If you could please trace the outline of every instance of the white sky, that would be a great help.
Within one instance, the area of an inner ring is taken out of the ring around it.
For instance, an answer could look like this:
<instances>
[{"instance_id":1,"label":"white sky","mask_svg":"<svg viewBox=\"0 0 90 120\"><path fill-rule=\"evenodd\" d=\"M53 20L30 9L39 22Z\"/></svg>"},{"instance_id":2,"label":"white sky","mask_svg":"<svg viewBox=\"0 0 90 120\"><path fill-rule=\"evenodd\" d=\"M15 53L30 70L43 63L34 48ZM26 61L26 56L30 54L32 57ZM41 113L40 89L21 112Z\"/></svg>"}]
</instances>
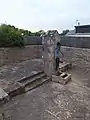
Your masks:
<instances>
[{"instance_id":1,"label":"white sky","mask_svg":"<svg viewBox=\"0 0 90 120\"><path fill-rule=\"evenodd\" d=\"M52 29L56 29L60 31L64 29L73 29L75 24L76 24L76 20L79 20L81 24L89 24L90 22L90 0L0 0L0 23L5 23L13 25L20 28L27 29L32 31L36 31L41 29L45 30Z\"/></svg>"}]
</instances>

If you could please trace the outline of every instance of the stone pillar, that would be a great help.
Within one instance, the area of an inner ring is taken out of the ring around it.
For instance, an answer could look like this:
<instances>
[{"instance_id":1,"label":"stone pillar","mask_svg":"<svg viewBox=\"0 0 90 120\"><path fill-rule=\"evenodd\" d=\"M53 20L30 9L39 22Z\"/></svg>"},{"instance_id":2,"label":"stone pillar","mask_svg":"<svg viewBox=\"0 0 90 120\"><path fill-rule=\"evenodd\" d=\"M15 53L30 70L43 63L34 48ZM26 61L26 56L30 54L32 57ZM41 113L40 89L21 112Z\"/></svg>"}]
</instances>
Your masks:
<instances>
[{"instance_id":1,"label":"stone pillar","mask_svg":"<svg viewBox=\"0 0 90 120\"><path fill-rule=\"evenodd\" d=\"M60 37L59 33L55 30L53 31L49 31L44 35L42 37L43 53L43 57L44 65L44 70L45 74L49 75L47 76L52 76L52 75L55 71L55 51L56 45L59 40L60 43Z\"/></svg>"}]
</instances>

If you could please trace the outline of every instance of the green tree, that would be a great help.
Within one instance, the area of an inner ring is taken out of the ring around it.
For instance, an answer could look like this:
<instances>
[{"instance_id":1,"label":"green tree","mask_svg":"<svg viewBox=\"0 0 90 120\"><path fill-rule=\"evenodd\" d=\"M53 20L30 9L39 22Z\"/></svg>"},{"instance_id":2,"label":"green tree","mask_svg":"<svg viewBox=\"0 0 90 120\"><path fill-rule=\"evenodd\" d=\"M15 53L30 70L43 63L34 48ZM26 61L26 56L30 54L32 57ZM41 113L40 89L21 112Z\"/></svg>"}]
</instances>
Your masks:
<instances>
[{"instance_id":1,"label":"green tree","mask_svg":"<svg viewBox=\"0 0 90 120\"><path fill-rule=\"evenodd\" d=\"M4 24L3 23L0 27L0 47L7 47L20 46L18 47L24 46L24 40L22 36L18 30L18 29L13 26Z\"/></svg>"},{"instance_id":2,"label":"green tree","mask_svg":"<svg viewBox=\"0 0 90 120\"><path fill-rule=\"evenodd\" d=\"M46 31L41 30L37 32L36 31L35 36L39 36L46 33L44 32Z\"/></svg>"},{"instance_id":3,"label":"green tree","mask_svg":"<svg viewBox=\"0 0 90 120\"><path fill-rule=\"evenodd\" d=\"M62 30L64 31L60 34L62 35L66 35L69 31L70 30Z\"/></svg>"}]
</instances>

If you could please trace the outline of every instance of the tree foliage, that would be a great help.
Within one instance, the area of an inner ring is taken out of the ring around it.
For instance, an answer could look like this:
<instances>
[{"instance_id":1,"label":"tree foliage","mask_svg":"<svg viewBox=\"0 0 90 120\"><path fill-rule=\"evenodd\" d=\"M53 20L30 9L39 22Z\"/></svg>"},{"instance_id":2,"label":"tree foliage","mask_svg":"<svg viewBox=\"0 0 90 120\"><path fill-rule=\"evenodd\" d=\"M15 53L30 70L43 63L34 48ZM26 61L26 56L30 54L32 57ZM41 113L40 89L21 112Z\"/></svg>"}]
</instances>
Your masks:
<instances>
[{"instance_id":1,"label":"tree foliage","mask_svg":"<svg viewBox=\"0 0 90 120\"><path fill-rule=\"evenodd\" d=\"M0 24L0 47L11 47L18 46L19 47L24 46L24 36L41 36L41 34L45 34L45 31L41 30L37 32L33 33L31 31L17 28L15 26L11 25L2 24L1 26Z\"/></svg>"},{"instance_id":2,"label":"tree foliage","mask_svg":"<svg viewBox=\"0 0 90 120\"><path fill-rule=\"evenodd\" d=\"M62 35L66 35L69 31L70 30L62 30L64 31L60 34Z\"/></svg>"},{"instance_id":3,"label":"tree foliage","mask_svg":"<svg viewBox=\"0 0 90 120\"><path fill-rule=\"evenodd\" d=\"M34 32L35 36L42 36L40 35L45 34L45 31L41 30L39 31L35 33Z\"/></svg>"},{"instance_id":4,"label":"tree foliage","mask_svg":"<svg viewBox=\"0 0 90 120\"><path fill-rule=\"evenodd\" d=\"M2 24L0 27L0 47L11 47L18 46L19 47L24 46L24 41L23 37L20 33L15 27L10 25Z\"/></svg>"}]
</instances>

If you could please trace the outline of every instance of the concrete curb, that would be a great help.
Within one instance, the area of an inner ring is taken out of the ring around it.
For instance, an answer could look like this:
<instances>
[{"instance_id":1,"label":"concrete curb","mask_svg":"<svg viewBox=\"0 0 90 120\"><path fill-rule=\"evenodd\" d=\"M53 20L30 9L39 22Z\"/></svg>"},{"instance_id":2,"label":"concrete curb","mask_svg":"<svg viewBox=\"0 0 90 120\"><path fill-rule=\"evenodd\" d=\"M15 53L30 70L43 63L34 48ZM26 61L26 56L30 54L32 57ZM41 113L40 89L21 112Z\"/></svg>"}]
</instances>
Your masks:
<instances>
[{"instance_id":1,"label":"concrete curb","mask_svg":"<svg viewBox=\"0 0 90 120\"><path fill-rule=\"evenodd\" d=\"M71 80L71 74L65 73L61 73L61 75L60 76L52 75L52 81L55 82L65 85L66 84Z\"/></svg>"},{"instance_id":2,"label":"concrete curb","mask_svg":"<svg viewBox=\"0 0 90 120\"><path fill-rule=\"evenodd\" d=\"M22 84L22 81L28 81L26 80L31 79L38 75L45 73L43 71L39 71L39 72L34 73L36 74L32 73L31 75L27 76L26 76L23 78L22 78L15 83L12 83L8 86L9 87L4 90L1 88L0 89L0 105L5 104L6 103L14 97L18 95L22 94L26 92L25 84ZM71 74L67 74L69 75L65 78L62 78L62 76L57 76L53 75L52 78L52 81L58 82L62 84L66 84L71 78ZM62 70L60 71L64 71L71 68L72 65L68 63L62 65L60 69ZM42 84L47 82L50 81L51 81L51 78L47 78L45 82L45 80L42 80L42 82L37 82L40 84L34 85L35 86L31 89L33 89L38 86L42 85Z\"/></svg>"},{"instance_id":3,"label":"concrete curb","mask_svg":"<svg viewBox=\"0 0 90 120\"><path fill-rule=\"evenodd\" d=\"M72 64L70 63L63 63L59 64L59 67L60 71L64 72L67 71L67 70L72 68Z\"/></svg>"},{"instance_id":4,"label":"concrete curb","mask_svg":"<svg viewBox=\"0 0 90 120\"><path fill-rule=\"evenodd\" d=\"M8 100L9 102L9 96L1 87L0 90L0 105L6 103Z\"/></svg>"},{"instance_id":5,"label":"concrete curb","mask_svg":"<svg viewBox=\"0 0 90 120\"><path fill-rule=\"evenodd\" d=\"M9 96L10 100L11 99L16 96L21 94L24 93L24 86L20 85L22 84L16 83L14 84L12 84L5 90Z\"/></svg>"},{"instance_id":6,"label":"concrete curb","mask_svg":"<svg viewBox=\"0 0 90 120\"><path fill-rule=\"evenodd\" d=\"M2 97L0 97L0 105L2 105L8 102L14 97L18 95L23 94L25 91L24 87L20 85L17 82L16 84L11 84L11 86L4 90L2 89L3 93L1 94L0 95L2 95ZM1 87L0 90L1 90ZM12 87L11 87L12 86Z\"/></svg>"},{"instance_id":7,"label":"concrete curb","mask_svg":"<svg viewBox=\"0 0 90 120\"><path fill-rule=\"evenodd\" d=\"M23 81L25 81L34 77L37 75L44 73L44 71L40 71L38 72L32 71L31 75L27 76L24 77L17 81L19 82L19 83ZM36 73L33 73L34 72Z\"/></svg>"},{"instance_id":8,"label":"concrete curb","mask_svg":"<svg viewBox=\"0 0 90 120\"><path fill-rule=\"evenodd\" d=\"M21 81L27 82L25 81L28 80L30 78L32 79L28 81L28 83L31 87L28 89L30 90L34 89L39 86L51 80L52 79L47 77L47 75L45 79L44 80L43 75L41 78L39 77L40 78L33 81L32 78L34 78L34 76L37 76L38 74L38 76L44 73L42 72L38 72L40 73L35 73L37 74L30 76L32 75L23 78L19 80L18 81L17 83L13 83L8 86L8 88L4 89L6 90L0 89L4 92L2 93L6 95L2 95L2 98L0 98L0 105L7 103L9 101L14 97L18 95L20 95L27 92L28 90L26 92L26 84L23 84ZM38 79L43 79L41 80Z\"/></svg>"}]
</instances>

